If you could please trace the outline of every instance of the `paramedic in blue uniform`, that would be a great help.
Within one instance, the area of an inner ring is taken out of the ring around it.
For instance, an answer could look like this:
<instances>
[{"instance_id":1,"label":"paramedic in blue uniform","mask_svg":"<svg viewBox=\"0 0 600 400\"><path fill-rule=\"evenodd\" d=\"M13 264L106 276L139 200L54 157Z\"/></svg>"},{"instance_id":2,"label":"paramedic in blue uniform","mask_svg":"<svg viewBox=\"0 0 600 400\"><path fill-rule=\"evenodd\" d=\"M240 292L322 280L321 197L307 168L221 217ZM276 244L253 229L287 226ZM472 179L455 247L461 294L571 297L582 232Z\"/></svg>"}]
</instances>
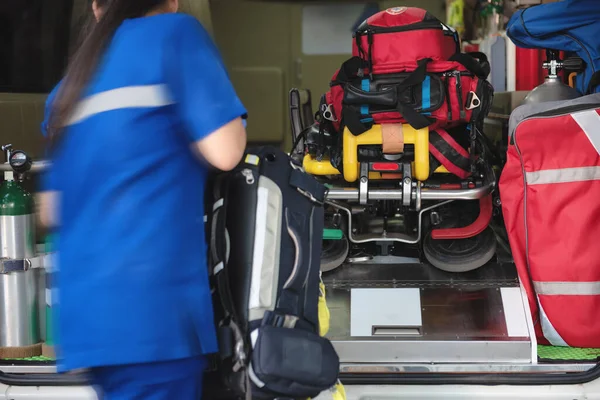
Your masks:
<instances>
[{"instance_id":1,"label":"paramedic in blue uniform","mask_svg":"<svg viewBox=\"0 0 600 400\"><path fill-rule=\"evenodd\" d=\"M54 228L58 238L58 315L57 344L59 371L90 369L93 380L107 399L199 399L207 354L218 351L208 279L203 218L203 197L208 169L230 170L241 160L246 143L245 110L232 86L215 45L196 18L176 13L179 0L95 0L93 7L97 22L70 63L64 78L47 102L47 119L43 127L49 137L52 166L45 176L39 204L42 224Z\"/></svg>"}]
</instances>

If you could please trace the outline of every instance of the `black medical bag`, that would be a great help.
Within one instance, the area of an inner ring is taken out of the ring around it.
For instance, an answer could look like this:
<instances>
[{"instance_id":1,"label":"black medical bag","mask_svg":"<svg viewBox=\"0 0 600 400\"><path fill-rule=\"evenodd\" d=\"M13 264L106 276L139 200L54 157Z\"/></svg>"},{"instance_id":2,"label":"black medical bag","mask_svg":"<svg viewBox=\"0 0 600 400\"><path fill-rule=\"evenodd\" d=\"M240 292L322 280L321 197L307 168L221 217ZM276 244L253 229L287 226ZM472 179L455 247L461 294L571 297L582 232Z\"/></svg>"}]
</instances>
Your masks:
<instances>
[{"instance_id":1,"label":"black medical bag","mask_svg":"<svg viewBox=\"0 0 600 400\"><path fill-rule=\"evenodd\" d=\"M319 336L318 301L319 297L320 265L326 188L292 161L287 154L275 147L266 146L247 150L241 163L232 171L216 175L207 191L213 200L207 207L209 234L209 264L214 289L214 303L218 329L220 352L219 368L227 386L238 395L260 399L290 398L299 399L314 398L321 392L334 386L338 378L339 359L330 341Z\"/></svg>"}]
</instances>

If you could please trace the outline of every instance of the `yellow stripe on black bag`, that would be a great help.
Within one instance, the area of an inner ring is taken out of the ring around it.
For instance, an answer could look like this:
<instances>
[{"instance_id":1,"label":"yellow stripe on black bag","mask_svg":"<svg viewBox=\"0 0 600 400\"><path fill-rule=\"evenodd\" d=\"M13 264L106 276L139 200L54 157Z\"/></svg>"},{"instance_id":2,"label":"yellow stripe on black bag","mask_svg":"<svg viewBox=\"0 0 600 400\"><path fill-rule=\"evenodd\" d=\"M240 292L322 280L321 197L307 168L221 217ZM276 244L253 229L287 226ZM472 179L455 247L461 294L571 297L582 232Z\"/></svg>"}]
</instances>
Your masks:
<instances>
[{"instance_id":1,"label":"yellow stripe on black bag","mask_svg":"<svg viewBox=\"0 0 600 400\"><path fill-rule=\"evenodd\" d=\"M330 325L330 313L329 309L327 305L326 296L326 288L321 278L319 286L320 287L318 306L319 328L320 336L324 336L328 333ZM335 386L330 389L330 392L332 396L332 400L346 400L345 388L339 380Z\"/></svg>"},{"instance_id":2,"label":"yellow stripe on black bag","mask_svg":"<svg viewBox=\"0 0 600 400\"><path fill-rule=\"evenodd\" d=\"M325 286L322 280L320 280L319 287L320 288L318 304L319 329L320 336L324 336L328 333L330 324L330 312L327 305L326 296L326 291Z\"/></svg>"}]
</instances>

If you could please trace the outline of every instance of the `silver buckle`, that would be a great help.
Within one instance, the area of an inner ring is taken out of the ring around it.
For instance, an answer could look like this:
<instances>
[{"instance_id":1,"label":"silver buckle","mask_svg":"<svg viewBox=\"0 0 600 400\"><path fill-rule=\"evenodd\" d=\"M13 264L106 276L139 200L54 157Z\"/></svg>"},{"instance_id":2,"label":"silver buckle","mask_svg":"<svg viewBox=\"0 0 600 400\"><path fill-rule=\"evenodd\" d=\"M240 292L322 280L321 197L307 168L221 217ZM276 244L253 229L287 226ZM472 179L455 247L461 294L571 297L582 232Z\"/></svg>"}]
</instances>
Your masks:
<instances>
[{"instance_id":1,"label":"silver buckle","mask_svg":"<svg viewBox=\"0 0 600 400\"><path fill-rule=\"evenodd\" d=\"M334 122L338 122L334 115L333 110L333 105L329 104L322 104L321 109L321 113L324 119Z\"/></svg>"},{"instance_id":2,"label":"silver buckle","mask_svg":"<svg viewBox=\"0 0 600 400\"><path fill-rule=\"evenodd\" d=\"M317 199L310 193L302 189L298 188L297 187L298 192L305 196L306 197L313 202L321 206L325 205L324 204L324 201L320 201ZM306 173L303 167L299 166L292 161L290 161L290 165L291 165L293 169L298 170L304 173ZM328 188L326 188L326 190L324 198L326 198L327 192L328 192Z\"/></svg>"},{"instance_id":3,"label":"silver buckle","mask_svg":"<svg viewBox=\"0 0 600 400\"><path fill-rule=\"evenodd\" d=\"M321 201L317 199L310 193L306 191L299 188L297 188L297 191L306 197L313 202L321 206L323 206L324 205L324 201Z\"/></svg>"},{"instance_id":4,"label":"silver buckle","mask_svg":"<svg viewBox=\"0 0 600 400\"><path fill-rule=\"evenodd\" d=\"M304 173L305 173L305 171L303 167L294 163L294 162L290 160L290 164L293 169L298 170Z\"/></svg>"}]
</instances>

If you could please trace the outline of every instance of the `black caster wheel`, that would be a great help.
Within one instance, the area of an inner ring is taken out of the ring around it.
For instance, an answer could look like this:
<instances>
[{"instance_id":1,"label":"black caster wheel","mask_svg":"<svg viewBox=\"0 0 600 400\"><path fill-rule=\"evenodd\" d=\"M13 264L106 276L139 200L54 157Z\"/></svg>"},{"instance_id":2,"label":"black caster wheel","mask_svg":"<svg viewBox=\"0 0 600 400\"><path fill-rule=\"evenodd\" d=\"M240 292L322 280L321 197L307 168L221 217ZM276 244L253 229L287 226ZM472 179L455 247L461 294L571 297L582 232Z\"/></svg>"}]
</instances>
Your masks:
<instances>
[{"instance_id":1,"label":"black caster wheel","mask_svg":"<svg viewBox=\"0 0 600 400\"><path fill-rule=\"evenodd\" d=\"M495 255L497 242L493 231L488 227L481 233L471 238L463 239L435 240L431 238L431 233L427 234L423 242L423 250L426 258L430 264L439 269L447 272L462 273L474 270L480 268L492 259Z\"/></svg>"},{"instance_id":2,"label":"black caster wheel","mask_svg":"<svg viewBox=\"0 0 600 400\"><path fill-rule=\"evenodd\" d=\"M344 237L340 240L324 240L323 243L321 258L321 271L326 272L334 270L343 264L347 257L349 252L349 244L347 238Z\"/></svg>"}]
</instances>

